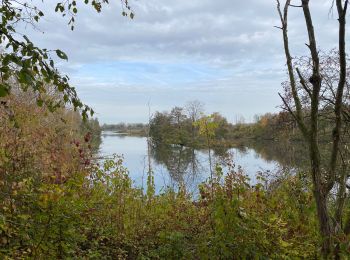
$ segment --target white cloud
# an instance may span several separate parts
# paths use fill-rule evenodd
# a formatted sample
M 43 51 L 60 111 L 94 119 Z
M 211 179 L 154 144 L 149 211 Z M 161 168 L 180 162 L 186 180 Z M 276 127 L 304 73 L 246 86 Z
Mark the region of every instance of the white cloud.
M 110 120 L 109 109 L 113 109 L 111 103 L 106 110 L 105 100 L 106 96 L 102 92 L 108 90 L 111 95 L 121 95 L 128 103 L 124 105 L 138 107 L 140 100 L 133 100 L 132 91 L 147 93 L 154 97 L 154 103 L 165 109 L 174 104 L 174 97 L 184 98 L 183 91 L 191 91 L 209 102 L 220 104 L 223 114 L 230 114 L 231 109 L 238 109 L 224 98 L 225 102 L 220 102 L 220 95 L 215 93 L 215 99 L 205 98 L 203 94 L 206 90 L 220 90 L 223 97 L 227 90 L 231 98 L 234 94 L 233 89 L 244 98 L 247 114 L 273 111 L 278 103 L 277 92 L 284 75 L 284 61 L 281 31 L 273 27 L 279 24 L 275 0 L 255 0 L 235 1 L 229 0 L 135 0 L 130 2 L 136 17 L 132 20 L 121 16 L 120 1 L 113 1 L 98 14 L 84 5 L 80 7 L 74 33 L 66 25 L 67 20 L 52 12 L 53 3 L 49 1 L 44 2 L 46 13 L 45 20 L 39 24 L 45 35 L 27 28 L 26 32 L 42 47 L 51 49 L 60 48 L 69 55 L 69 63 L 59 63 L 60 67 L 71 76 L 72 80 L 78 87 L 85 101 L 94 105 L 97 111 L 104 111 L 100 114 L 102 121 Z M 328 49 L 336 45 L 336 19 L 328 15 L 330 4 L 329 0 L 310 1 L 319 43 L 322 48 Z M 290 8 L 290 37 L 293 54 L 298 55 L 308 53 L 304 44 L 307 40 L 301 8 Z M 119 63 L 128 62 L 132 64 L 149 64 L 154 70 L 141 70 L 139 75 L 132 74 L 133 67 L 122 70 L 117 66 L 108 70 L 110 74 L 101 77 L 101 72 L 106 63 Z M 171 95 L 152 94 L 156 91 L 171 91 Z M 90 70 L 88 75 L 81 72 L 95 65 L 98 70 Z M 131 109 L 126 109 L 121 117 L 124 121 Z M 249 100 L 249 93 L 254 93 L 258 96 Z M 136 78 L 146 84 L 135 84 Z M 129 116 L 134 117 L 136 113 L 133 109 Z M 166 90 L 160 86 L 167 86 Z M 179 67 L 183 69 L 180 74 Z M 182 104 L 182 99 L 177 103 Z

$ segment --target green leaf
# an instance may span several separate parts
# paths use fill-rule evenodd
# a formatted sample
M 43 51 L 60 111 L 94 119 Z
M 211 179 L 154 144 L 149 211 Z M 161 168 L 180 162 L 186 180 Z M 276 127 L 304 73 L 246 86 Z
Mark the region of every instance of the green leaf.
M 18 79 L 20 83 L 24 84 L 28 84 L 32 83 L 32 79 L 33 80 L 31 76 L 28 72 L 29 71 L 21 70 L 18 74 Z
M 23 35 L 23 38 L 28 42 L 26 43 L 31 43 L 31 42 L 27 36 L 25 35 Z
M 63 84 L 59 84 L 58 87 L 57 87 L 60 92 L 63 92 L 65 88 L 65 87 Z
M 67 60 L 68 62 L 68 57 L 65 53 L 60 50 L 57 49 L 56 52 L 57 56 L 61 59 Z
M 0 83 L 0 97 L 4 97 L 8 95 L 9 93 L 9 89 L 7 85 L 5 84 Z
M 40 107 L 42 107 L 43 103 L 43 100 L 41 99 L 37 99 L 37 105 Z

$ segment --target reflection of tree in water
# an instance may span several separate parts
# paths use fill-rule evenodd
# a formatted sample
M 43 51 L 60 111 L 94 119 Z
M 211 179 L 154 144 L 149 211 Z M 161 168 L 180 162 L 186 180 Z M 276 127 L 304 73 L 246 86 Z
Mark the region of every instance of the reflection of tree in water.
M 154 145 L 152 148 L 151 155 L 157 164 L 165 166 L 170 176 L 171 180 L 170 185 L 184 185 L 188 188 L 195 188 L 195 186 L 202 177 L 208 175 L 208 166 L 207 151 L 204 149 L 200 150 L 196 150 L 192 148 L 178 145 Z M 279 175 L 285 172 L 293 172 L 297 168 L 301 169 L 309 166 L 307 151 L 305 144 L 293 142 L 274 142 L 268 141 L 264 142 L 263 141 L 250 143 L 246 146 L 242 145 L 233 148 L 236 150 L 242 158 L 249 153 L 251 148 L 257 153 L 257 157 L 268 162 L 278 162 L 278 170 L 275 174 Z M 215 161 L 225 167 L 224 161 L 230 154 L 232 152 L 231 148 L 225 147 L 214 147 L 213 149 Z M 240 162 L 234 161 L 238 166 Z
M 227 147 L 220 146 L 216 146 L 212 148 L 212 149 L 214 153 L 214 155 L 213 153 L 214 157 L 224 157 L 226 156 L 229 149 L 227 149 Z
M 259 156 L 263 159 L 269 162 L 273 161 L 277 161 L 281 166 L 293 167 L 304 168 L 305 166 L 309 166 L 309 162 L 307 154 L 307 148 L 305 143 L 301 142 L 292 142 L 284 141 L 274 142 L 268 141 L 264 142 L 258 142 L 250 143 L 248 147 L 254 149 Z
M 298 168 L 300 169 L 304 169 L 309 166 L 309 163 L 306 144 L 302 142 L 278 141 L 277 142 L 271 141 L 254 141 L 246 143 L 245 145 L 239 145 L 234 147 L 241 157 L 243 157 L 248 154 L 250 149 L 253 149 L 256 153 L 255 157 L 256 159 L 260 158 L 267 162 L 277 162 L 278 164 L 279 172 L 292 171 L 290 170 Z M 216 157 L 223 158 L 228 154 L 230 150 L 223 148 L 216 148 L 214 150 Z M 323 149 L 324 153 L 327 149 Z
M 194 148 L 187 147 L 179 145 L 157 145 L 152 147 L 151 154 L 156 163 L 159 164 L 165 165 L 168 171 L 172 181 L 176 183 L 176 184 L 188 186 L 194 181 L 199 172 L 201 167 L 196 152 Z

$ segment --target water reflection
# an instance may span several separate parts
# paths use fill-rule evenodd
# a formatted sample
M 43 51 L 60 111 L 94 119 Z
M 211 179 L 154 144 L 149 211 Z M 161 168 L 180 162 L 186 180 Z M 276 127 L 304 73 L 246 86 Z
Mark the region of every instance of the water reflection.
M 196 184 L 196 180 L 201 179 L 202 181 L 200 174 L 207 176 L 207 170 L 205 166 L 205 160 L 200 152 L 192 148 L 179 145 L 160 145 L 156 146 L 152 146 L 151 152 L 152 158 L 156 164 L 156 169 L 159 165 L 165 167 L 169 175 L 171 181 L 168 185 L 173 187 L 180 185 L 185 185 L 186 187 L 190 187 Z
M 250 148 L 254 149 L 261 158 L 266 161 L 273 162 L 273 161 L 278 162 L 281 166 L 297 168 L 304 168 L 309 166 L 309 158 L 307 152 L 307 147 L 305 143 L 301 142 L 294 142 L 292 143 L 288 141 L 280 141 L 276 142 L 270 141 L 261 141 L 259 142 L 251 142 L 248 144 Z
M 208 152 L 205 150 L 196 150 L 192 148 L 179 145 L 159 145 L 151 147 L 152 166 L 154 173 L 156 189 L 158 193 L 165 186 L 177 187 L 184 184 L 188 190 L 192 191 L 196 190 L 197 186 L 210 175 L 209 171 Z M 256 174 L 258 171 L 268 171 L 275 172 L 282 167 L 292 168 L 308 163 L 305 154 L 305 147 L 298 147 L 290 145 L 271 142 L 259 143 L 257 142 L 246 145 L 242 145 L 234 148 L 218 148 L 213 150 L 214 158 L 214 164 L 221 161 L 228 154 L 232 154 L 234 163 L 243 167 L 244 172 L 248 174 L 254 183 Z M 129 169 L 131 177 L 137 186 L 142 186 L 145 180 L 145 176 L 147 149 L 147 143 L 146 138 L 114 134 L 109 132 L 104 132 L 102 136 L 102 143 L 100 151 L 100 156 L 109 156 L 115 153 L 123 155 L 125 166 Z

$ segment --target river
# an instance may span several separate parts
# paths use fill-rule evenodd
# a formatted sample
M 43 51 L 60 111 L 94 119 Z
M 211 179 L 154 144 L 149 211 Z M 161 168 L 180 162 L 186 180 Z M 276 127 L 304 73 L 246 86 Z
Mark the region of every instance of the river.
M 184 183 L 189 191 L 195 191 L 198 185 L 210 176 L 208 153 L 206 150 L 196 150 L 186 147 L 174 146 L 170 147 L 153 148 L 151 154 L 152 169 L 154 173 L 154 180 L 156 188 L 156 192 L 160 192 L 167 187 L 177 187 L 179 183 Z M 99 153 L 103 157 L 110 157 L 114 154 L 123 156 L 124 166 L 129 170 L 129 175 L 133 181 L 135 186 L 140 187 L 146 187 L 148 161 L 147 158 L 147 139 L 144 137 L 131 136 L 105 131 L 102 134 L 102 142 Z M 255 177 L 258 172 L 267 172 L 265 171 L 275 172 L 281 167 L 280 163 L 274 160 L 270 160 L 265 159 L 253 149 L 245 148 L 232 148 L 225 152 L 229 152 L 236 166 L 236 170 L 240 166 L 243 171 L 248 175 L 253 184 L 255 181 Z M 222 156 L 218 155 L 214 152 L 213 164 L 222 162 Z
M 167 187 L 176 188 L 179 183 L 183 183 L 189 191 L 194 192 L 199 184 L 205 180 L 210 176 L 208 153 L 206 150 L 195 150 L 191 148 L 176 146 L 167 147 L 153 148 L 151 154 L 151 161 L 155 184 L 157 194 Z M 102 142 L 99 153 L 103 157 L 110 157 L 114 154 L 123 156 L 124 166 L 129 170 L 129 175 L 137 187 L 145 187 L 147 178 L 147 139 L 143 137 L 128 136 L 107 131 L 102 132 Z M 232 148 L 225 152 L 225 155 L 229 151 L 237 169 L 239 165 L 244 172 L 248 175 L 252 183 L 256 182 L 255 176 L 259 172 L 277 172 L 281 167 L 281 163 L 271 159 L 267 159 L 253 149 L 243 147 L 239 148 Z M 213 165 L 221 162 L 223 157 L 214 152 Z

